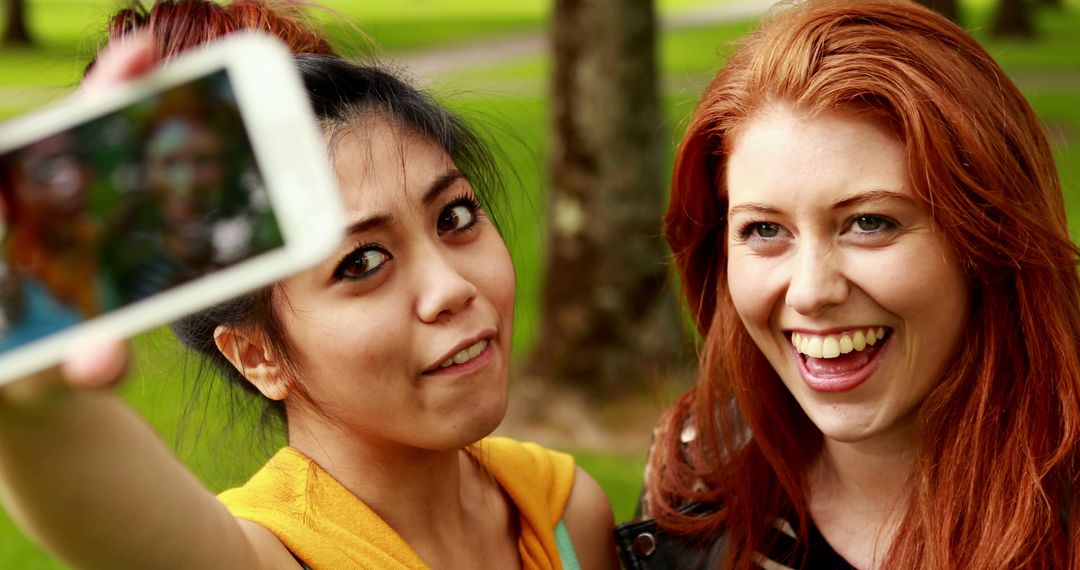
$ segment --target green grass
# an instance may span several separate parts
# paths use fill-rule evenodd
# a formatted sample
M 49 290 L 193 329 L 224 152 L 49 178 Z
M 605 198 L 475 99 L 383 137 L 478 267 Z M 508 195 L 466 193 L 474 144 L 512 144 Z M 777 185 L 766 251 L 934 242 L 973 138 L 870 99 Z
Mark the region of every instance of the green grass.
M 1080 0 L 1065 0 L 1064 12 L 1046 9 L 1038 11 L 1034 22 L 1039 35 L 1033 40 L 1011 39 L 996 39 L 989 37 L 993 18 L 992 5 L 981 0 L 965 5 L 962 23 L 1005 70 L 1020 69 L 1049 69 L 1080 70 L 1080 18 L 1076 17 L 1080 9 Z M 1052 48 L 1047 47 L 1047 41 L 1052 41 Z
M 509 212 L 504 230 L 514 258 L 518 281 L 518 302 L 515 315 L 515 352 L 520 358 L 534 342 L 539 320 L 539 299 L 541 276 L 544 172 L 548 115 L 545 80 L 549 64 L 543 56 L 454 73 L 440 79 L 436 91 L 454 107 L 491 136 L 506 158 Z M 167 332 L 160 329 L 137 339 L 138 360 L 131 379 L 121 393 L 170 442 L 181 441 L 180 456 L 213 491 L 241 483 L 282 440 L 262 436 L 250 418 L 227 430 L 226 393 L 218 387 L 198 398 L 184 368 L 189 364 Z M 1030 82 L 1019 82 L 1047 125 L 1061 176 L 1075 239 L 1080 236 L 1080 147 L 1080 90 L 1044 88 L 1044 72 L 1080 73 L 1080 0 L 1069 0 L 1066 16 L 1042 13 L 1038 24 L 1044 35 L 1039 42 L 985 40 L 990 0 L 977 0 L 967 5 L 966 23 L 1007 70 L 1032 73 Z M 412 0 L 354 3 L 341 0 L 327 3 L 354 19 L 385 50 L 409 50 L 540 29 L 546 18 L 545 0 Z M 97 40 L 83 40 L 86 31 L 99 28 L 114 2 L 103 0 L 31 0 L 34 10 L 32 24 L 43 40 L 42 48 L 22 51 L 0 50 L 0 117 L 31 108 L 37 101 L 2 89 L 4 85 L 57 87 L 73 85 Z M 697 97 L 721 62 L 724 46 L 751 26 L 748 22 L 708 27 L 665 34 L 660 43 L 660 59 L 666 82 L 664 135 L 672 148 Z M 618 521 L 632 515 L 640 489 L 644 452 L 626 454 L 573 450 L 578 462 L 599 481 L 611 498 Z M 0 568 L 62 568 L 32 545 L 0 513 Z M 669 0 L 661 3 L 667 9 L 701 3 L 705 0 Z M 338 25 L 334 33 L 351 36 L 353 28 Z M 34 91 L 34 97 L 54 96 L 59 90 Z
M 645 463 L 645 452 L 634 454 L 621 454 L 601 453 L 594 451 L 575 450 L 572 453 L 580 466 L 602 485 L 612 503 L 616 522 L 628 521 L 634 516 L 641 490 L 641 477 Z
M 541 32 L 547 19 L 550 0 L 407 0 L 382 2 L 351 0 L 327 0 L 319 3 L 323 8 L 310 11 L 312 17 L 322 25 L 337 46 L 348 53 L 412 51 L 431 47 L 470 42 L 528 32 Z M 0 49 L 0 85 L 34 85 L 69 86 L 77 81 L 86 63 L 104 39 L 105 24 L 116 8 L 127 3 L 123 0 L 27 0 L 29 27 L 38 44 L 33 50 Z M 710 3 L 710 0 L 657 0 L 658 9 L 664 11 L 677 10 Z M 365 33 L 370 40 L 361 39 Z

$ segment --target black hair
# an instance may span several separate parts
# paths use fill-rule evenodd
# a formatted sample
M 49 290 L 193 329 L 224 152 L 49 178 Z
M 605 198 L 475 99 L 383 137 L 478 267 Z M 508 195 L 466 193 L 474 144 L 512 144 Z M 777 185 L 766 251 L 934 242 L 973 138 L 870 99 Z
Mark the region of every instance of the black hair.
M 359 121 L 376 118 L 389 121 L 409 135 L 422 137 L 436 144 L 446 152 L 473 187 L 481 204 L 494 222 L 498 217 L 502 186 L 494 157 L 486 143 L 458 117 L 426 93 L 412 86 L 389 70 L 375 65 L 353 63 L 335 56 L 303 54 L 295 57 L 314 111 L 332 149 L 338 136 Z M 286 336 L 272 305 L 275 285 L 271 285 L 189 316 L 172 324 L 173 332 L 183 344 L 204 357 L 197 376 L 204 377 L 208 366 L 218 370 L 233 386 L 254 394 L 259 393 L 217 348 L 213 335 L 217 326 L 240 327 L 258 331 L 287 368 L 293 365 Z M 286 420 L 283 402 L 260 398 L 266 404 L 262 414 L 263 423 Z

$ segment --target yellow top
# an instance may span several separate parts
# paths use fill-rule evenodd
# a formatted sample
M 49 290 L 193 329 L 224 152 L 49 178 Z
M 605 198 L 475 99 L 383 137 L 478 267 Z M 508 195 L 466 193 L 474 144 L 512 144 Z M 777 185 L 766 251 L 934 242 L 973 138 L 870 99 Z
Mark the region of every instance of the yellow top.
M 396 569 L 420 569 L 428 567 L 388 524 L 313 461 L 290 446 L 278 451 L 244 486 L 225 491 L 218 497 L 236 517 L 252 521 L 272 531 L 293 554 L 314 570 L 361 568 Z M 501 486 L 514 503 L 519 514 L 518 548 L 524 569 L 562 570 L 555 531 L 562 516 L 573 485 L 574 463 L 572 457 L 528 443 L 521 443 L 505 438 L 488 438 L 475 445 L 470 451 Z

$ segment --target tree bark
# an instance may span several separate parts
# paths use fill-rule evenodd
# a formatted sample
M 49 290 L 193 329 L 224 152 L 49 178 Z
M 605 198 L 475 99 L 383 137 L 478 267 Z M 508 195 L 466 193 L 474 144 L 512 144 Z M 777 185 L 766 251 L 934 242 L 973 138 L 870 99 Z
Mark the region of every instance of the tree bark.
M 919 3 L 940 13 L 955 22 L 960 23 L 960 19 L 959 0 L 918 0 Z
M 24 0 L 4 0 L 4 3 L 6 15 L 3 35 L 0 39 L 0 45 L 11 47 L 12 46 L 28 46 L 33 44 L 26 22 L 26 6 Z
M 1000 0 L 996 11 L 991 34 L 995 37 L 1024 38 L 1033 38 L 1036 34 L 1032 13 L 1032 5 L 1026 0 Z
M 661 127 L 656 55 L 657 22 L 651 0 L 555 0 L 551 25 L 553 55 L 552 132 L 549 168 L 547 252 L 543 320 L 540 337 L 529 371 L 542 378 L 590 388 L 594 394 L 609 394 L 656 379 L 684 363 L 685 350 L 676 303 L 667 285 L 666 249 L 662 241 L 660 225 L 665 192 L 663 155 L 668 138 Z

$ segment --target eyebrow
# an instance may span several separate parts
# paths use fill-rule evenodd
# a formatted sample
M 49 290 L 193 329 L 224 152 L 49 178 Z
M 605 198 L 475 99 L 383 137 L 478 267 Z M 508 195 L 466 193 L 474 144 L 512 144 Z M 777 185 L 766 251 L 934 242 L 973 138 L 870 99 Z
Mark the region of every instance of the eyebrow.
M 727 216 L 729 218 L 741 213 L 762 214 L 770 215 L 780 213 L 777 209 L 763 204 L 755 203 L 748 203 L 744 204 L 741 204 L 730 209 Z
M 426 206 L 430 206 L 457 181 L 465 179 L 464 173 L 455 168 L 443 173 L 432 183 L 421 199 L 422 203 Z M 391 225 L 394 219 L 390 213 L 377 213 L 354 222 L 347 226 L 346 233 L 350 235 L 365 232 L 374 229 Z
M 383 227 L 389 225 L 393 222 L 393 216 L 387 213 L 380 213 L 359 220 L 347 226 L 346 233 L 351 235 L 352 234 L 362 233 L 379 227 Z
M 841 209 L 877 201 L 898 201 L 914 205 L 914 201 L 908 196 L 893 191 L 885 190 L 873 190 L 842 200 L 834 205 L 833 209 Z
M 840 210 L 872 202 L 883 201 L 897 201 L 909 204 L 915 204 L 909 196 L 888 190 L 872 190 L 839 201 L 832 206 L 832 210 Z M 741 213 L 746 213 L 764 215 L 774 215 L 780 213 L 779 209 L 760 203 L 744 203 L 731 208 L 728 213 L 729 218 Z
M 422 202 L 425 207 L 429 206 L 433 203 L 448 189 L 459 180 L 464 180 L 466 176 L 459 170 L 455 168 L 446 171 L 433 182 L 422 198 Z

